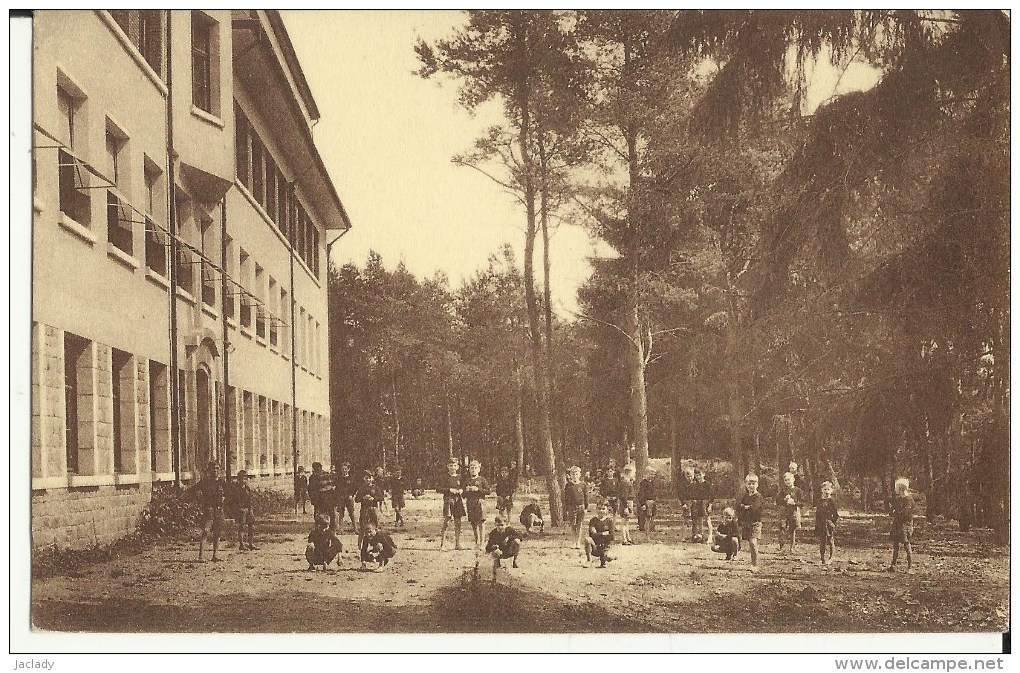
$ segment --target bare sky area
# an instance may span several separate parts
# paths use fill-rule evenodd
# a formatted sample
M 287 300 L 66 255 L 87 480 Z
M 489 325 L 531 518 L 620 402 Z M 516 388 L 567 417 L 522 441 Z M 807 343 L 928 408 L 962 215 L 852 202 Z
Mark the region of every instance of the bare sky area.
M 419 36 L 431 42 L 450 35 L 466 21 L 465 13 L 454 11 L 283 11 L 283 16 L 323 117 L 313 130 L 320 151 L 353 222 L 353 228 L 333 249 L 333 262 L 363 265 L 370 249 L 380 252 L 388 269 L 403 261 L 415 275 L 430 276 L 438 270 L 447 274 L 453 286 L 485 264 L 487 257 L 505 243 L 512 243 L 520 263 L 523 257 L 523 212 L 518 203 L 480 173 L 451 163 L 451 157 L 470 148 L 475 138 L 503 119 L 500 105 L 492 103 L 471 115 L 458 104 L 458 84 L 448 79 L 421 80 L 414 46 Z M 552 293 L 556 308 L 576 309 L 576 290 L 590 274 L 588 256 L 608 249 L 594 244 L 581 226 L 561 226 L 552 240 Z M 814 71 L 806 102 L 809 111 L 831 96 L 838 81 L 839 93 L 872 86 L 878 73 L 867 66 L 853 65 L 844 72 L 825 63 Z
M 514 199 L 478 172 L 451 164 L 451 157 L 468 149 L 487 127 L 503 120 L 500 105 L 492 104 L 471 115 L 458 104 L 458 85 L 450 80 L 422 80 L 415 72 L 418 66 L 413 46 L 419 36 L 429 41 L 449 36 L 467 19 L 456 11 L 283 11 L 283 16 L 323 117 L 313 130 L 317 144 L 352 220 L 354 228 L 332 248 L 334 263 L 354 262 L 362 266 L 371 248 L 381 253 L 387 269 L 402 261 L 419 276 L 430 276 L 439 269 L 447 274 L 453 286 L 485 264 L 488 256 L 505 243 L 513 244 L 519 263 L 523 258 L 523 212 Z M 594 250 L 587 234 L 581 227 L 560 227 L 551 244 L 554 303 L 574 308 L 576 289 L 591 272 L 586 258 Z

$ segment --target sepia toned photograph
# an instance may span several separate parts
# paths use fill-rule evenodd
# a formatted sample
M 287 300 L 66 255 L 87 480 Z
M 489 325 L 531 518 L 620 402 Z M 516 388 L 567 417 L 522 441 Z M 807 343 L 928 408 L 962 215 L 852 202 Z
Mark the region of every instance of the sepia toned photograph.
M 997 634 L 1010 631 L 1010 12 L 999 10 L 219 10 L 41 10 L 31 16 L 31 251 L 30 416 L 10 452 L 30 455 L 30 608 L 25 629 L 42 634 Z

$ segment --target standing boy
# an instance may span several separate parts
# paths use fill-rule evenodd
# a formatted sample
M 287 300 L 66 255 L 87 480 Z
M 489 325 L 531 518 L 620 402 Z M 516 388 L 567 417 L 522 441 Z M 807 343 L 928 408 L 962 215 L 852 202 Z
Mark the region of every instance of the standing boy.
M 564 519 L 571 525 L 574 538 L 573 549 L 580 549 L 584 515 L 588 507 L 588 500 L 587 489 L 581 482 L 581 469 L 575 465 L 570 468 L 567 473 L 568 480 L 563 489 L 563 499 Z
M 601 568 L 605 567 L 607 562 L 614 560 L 608 553 L 613 534 L 613 522 L 608 503 L 603 503 L 598 506 L 597 516 L 590 520 L 588 526 L 588 533 L 585 543 L 586 560 L 590 563 L 593 555 L 599 559 Z
M 738 499 L 736 509 L 741 531 L 741 539 L 747 541 L 750 551 L 752 569 L 757 569 L 757 553 L 758 541 L 761 537 L 762 529 L 762 514 L 764 506 L 763 496 L 757 491 L 759 481 L 757 475 L 748 474 L 745 479 L 745 490 Z
M 461 534 L 462 520 L 466 512 L 463 501 L 463 490 L 459 474 L 459 466 L 457 462 L 451 459 L 447 465 L 447 474 L 441 486 L 437 491 L 443 495 L 443 514 L 444 520 L 441 534 L 440 551 L 444 547 L 446 540 L 446 534 L 450 522 L 454 522 L 455 538 L 455 550 L 461 550 L 460 538 Z
M 301 504 L 301 513 L 306 514 L 306 504 L 308 500 L 308 477 L 305 473 L 303 466 L 298 466 L 297 470 L 294 477 L 294 510 L 296 515 L 298 504 Z
M 795 476 L 792 472 L 788 472 L 783 475 L 784 485 L 777 498 L 777 502 L 780 512 L 780 533 L 779 550 L 781 554 L 785 545 L 788 544 L 792 553 L 796 538 L 796 533 L 801 521 L 801 514 L 800 509 L 804 501 L 804 495 L 802 489 L 795 484 Z
M 474 545 L 476 550 L 481 547 L 485 535 L 484 524 L 485 519 L 481 500 L 490 493 L 490 487 L 486 479 L 480 475 L 481 465 L 479 461 L 473 459 L 469 465 L 469 475 L 464 484 L 463 490 L 466 501 L 466 508 L 468 520 L 471 525 L 474 539 Z
M 365 535 L 367 524 L 373 524 L 377 527 L 379 522 L 378 515 L 378 504 L 385 498 L 381 488 L 374 483 L 374 476 L 371 471 L 366 470 L 363 477 L 363 482 L 356 495 L 356 500 L 361 506 L 359 514 L 359 538 L 358 542 L 360 547 Z
M 835 501 L 832 497 L 833 487 L 831 482 L 825 480 L 820 487 L 821 497 L 817 504 L 815 514 L 815 529 L 818 536 L 820 551 L 821 565 L 828 565 L 834 556 L 834 537 L 839 516 Z M 829 555 L 827 560 L 825 555 L 828 549 Z
M 402 514 L 402 510 L 405 506 L 405 485 L 401 468 L 397 466 L 390 480 L 391 498 L 391 502 L 395 515 L 395 525 L 401 527 L 405 526 Z
M 898 560 L 899 548 L 902 543 L 907 559 L 907 571 L 911 572 L 912 558 L 911 544 L 913 529 L 914 501 L 909 491 L 909 480 L 901 477 L 896 480 L 894 485 L 895 494 L 890 501 L 890 513 L 892 521 L 891 538 L 893 545 L 892 561 L 886 570 L 893 572 Z
M 199 500 L 201 533 L 198 555 L 199 562 L 203 560 L 203 548 L 207 532 L 207 526 L 211 525 L 212 543 L 212 561 L 221 561 L 217 557 L 220 529 L 222 521 L 225 495 L 225 485 L 219 477 L 219 468 L 216 462 L 210 461 L 207 466 L 202 479 L 190 489 L 197 494 Z
M 620 481 L 620 476 L 616 468 L 616 463 L 615 459 L 610 459 L 606 470 L 599 484 L 599 493 L 602 499 L 606 502 L 610 509 L 611 514 L 615 514 L 618 510 Z
M 236 476 L 237 481 L 235 494 L 236 500 L 236 519 L 238 538 L 238 549 L 242 551 L 246 549 L 244 542 L 244 533 L 247 532 L 247 550 L 257 550 L 253 543 L 254 533 L 254 499 L 246 470 L 240 470 Z
M 628 464 L 622 469 L 619 484 L 619 507 L 618 511 L 621 523 L 621 545 L 633 545 L 630 533 L 630 517 L 635 514 L 636 502 L 636 479 L 635 468 L 633 464 Z
M 339 512 L 340 525 L 342 525 L 345 518 L 345 512 L 352 525 L 352 529 L 356 534 L 358 531 L 358 526 L 355 519 L 355 502 L 358 486 L 351 471 L 351 466 L 349 462 L 343 462 L 340 467 L 340 471 L 336 480 L 336 496 Z
M 655 469 L 648 468 L 639 486 L 638 491 L 637 505 L 638 509 L 638 526 L 641 531 L 655 532 L 656 500 L 656 489 L 654 481 Z
M 705 474 L 700 468 L 695 468 L 693 475 L 694 480 L 690 487 L 691 499 L 690 509 L 692 524 L 692 541 L 700 543 L 706 540 L 707 519 L 711 506 L 712 494 L 710 488 L 710 484 L 706 481 Z
M 508 521 L 511 515 L 516 487 L 516 480 L 514 476 L 508 468 L 505 466 L 500 469 L 499 477 L 495 485 L 496 501 L 496 508 Z

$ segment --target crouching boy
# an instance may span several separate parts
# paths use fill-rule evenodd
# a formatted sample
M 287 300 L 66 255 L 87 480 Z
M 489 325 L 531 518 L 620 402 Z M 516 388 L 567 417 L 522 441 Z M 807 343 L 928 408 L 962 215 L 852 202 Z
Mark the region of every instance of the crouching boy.
M 722 520 L 712 535 L 711 551 L 719 553 L 725 553 L 727 561 L 733 560 L 740 548 L 740 527 L 737 522 L 735 512 L 733 508 L 728 507 L 723 510 Z M 711 519 L 708 525 L 711 529 Z
M 330 530 L 328 518 L 321 514 L 316 516 L 313 530 L 309 534 L 305 555 L 309 565 L 307 571 L 314 571 L 320 564 L 323 570 L 336 558 L 339 566 L 338 554 L 343 550 L 342 544 L 334 531 Z
M 363 569 L 367 568 L 369 563 L 377 563 L 375 571 L 381 571 L 396 554 L 396 546 L 392 538 L 386 531 L 380 530 L 375 522 L 368 521 L 362 539 L 360 554 Z
M 542 516 L 542 512 L 539 503 L 539 499 L 535 496 L 531 496 L 528 504 L 522 510 L 519 519 L 527 534 L 533 533 L 536 526 L 541 534 L 544 532 L 544 522 Z
M 516 530 L 508 526 L 506 518 L 502 515 L 497 515 L 495 519 L 494 528 L 488 536 L 485 552 L 493 559 L 493 579 L 495 583 L 497 570 L 501 565 L 501 560 L 513 558 L 512 567 L 519 568 L 517 560 L 521 545 L 521 536 Z
M 591 562 L 593 556 L 599 558 L 601 567 L 605 567 L 607 562 L 612 561 L 613 557 L 609 556 L 608 551 L 613 537 L 613 523 L 608 504 L 603 502 L 598 508 L 598 514 L 590 520 L 588 527 L 588 535 L 585 541 L 585 550 L 587 561 Z

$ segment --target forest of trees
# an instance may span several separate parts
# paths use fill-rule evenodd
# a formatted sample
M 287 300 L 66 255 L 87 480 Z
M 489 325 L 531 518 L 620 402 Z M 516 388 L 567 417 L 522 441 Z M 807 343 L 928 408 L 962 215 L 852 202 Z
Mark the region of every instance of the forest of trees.
M 1008 530 L 1009 402 L 1009 217 L 1010 23 L 1001 11 L 590 11 L 487 10 L 469 12 L 468 23 L 446 40 L 416 45 L 422 76 L 456 84 L 466 109 L 497 100 L 506 117 L 453 161 L 486 174 L 519 200 L 525 258 L 516 260 L 509 247 L 492 253 L 488 266 L 454 289 L 444 276 L 422 279 L 373 255 L 364 264 L 330 268 L 330 336 L 333 452 L 363 464 L 400 464 L 411 474 L 432 478 L 449 455 L 477 457 L 487 464 L 529 463 L 554 486 L 571 463 L 587 467 L 630 452 L 641 470 L 650 456 L 709 457 L 731 461 L 740 473 L 798 459 L 811 477 L 861 480 L 906 475 L 926 497 L 927 511 Z M 594 274 L 580 290 L 578 313 L 556 315 L 549 288 L 551 229 L 583 225 L 617 254 L 593 261 Z M 881 74 L 873 88 L 834 96 L 810 111 L 805 100 L 821 61 L 844 73 L 850 63 L 866 63 Z

